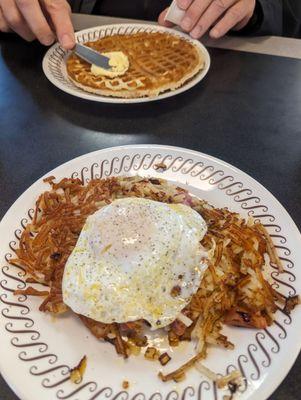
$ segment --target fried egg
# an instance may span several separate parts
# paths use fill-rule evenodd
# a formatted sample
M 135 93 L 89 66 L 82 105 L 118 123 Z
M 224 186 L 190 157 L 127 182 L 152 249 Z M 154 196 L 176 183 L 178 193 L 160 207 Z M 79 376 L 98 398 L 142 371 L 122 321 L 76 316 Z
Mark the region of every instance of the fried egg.
M 88 217 L 74 249 L 66 263 L 63 278 L 63 301 L 75 312 L 103 323 L 126 322 L 144 319 L 155 329 L 166 326 L 174 321 L 196 292 L 207 267 L 205 254 L 200 242 L 206 233 L 207 227 L 202 217 L 194 209 L 182 204 L 168 204 L 141 198 L 122 198 L 114 201 Z

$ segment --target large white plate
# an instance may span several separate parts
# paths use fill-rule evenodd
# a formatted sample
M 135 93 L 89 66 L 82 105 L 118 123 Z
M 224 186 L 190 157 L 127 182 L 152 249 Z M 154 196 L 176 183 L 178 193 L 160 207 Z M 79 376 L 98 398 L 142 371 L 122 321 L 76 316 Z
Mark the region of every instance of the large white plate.
M 145 24 L 116 24 L 112 25 L 106 25 L 83 30 L 76 33 L 76 40 L 80 43 L 96 40 L 103 37 L 115 34 L 132 34 L 138 32 L 166 32 L 182 38 L 198 46 L 205 58 L 205 66 L 203 70 L 198 73 L 195 77 L 176 90 L 163 93 L 156 97 L 135 98 L 131 99 L 109 97 L 96 95 L 85 91 L 77 87 L 69 80 L 66 69 L 66 60 L 70 53 L 62 48 L 59 44 L 53 45 L 46 53 L 43 60 L 43 70 L 47 78 L 57 87 L 67 93 L 85 99 L 99 102 L 114 103 L 137 103 L 155 101 L 174 96 L 191 88 L 201 81 L 208 72 L 210 65 L 210 57 L 208 52 L 204 46 L 198 41 L 191 38 L 187 34 L 171 29 L 155 25 Z
M 1 247 L 0 252 L 1 265 L 0 274 L 1 293 L 0 298 L 0 366 L 2 374 L 12 388 L 22 400 L 49 400 L 60 399 L 83 400 L 187 400 L 191 399 L 221 400 L 225 393 L 196 371 L 191 371 L 186 381 L 178 384 L 160 382 L 156 375 L 160 367 L 159 363 L 146 361 L 142 356 L 125 361 L 117 357 L 112 346 L 97 341 L 74 315 L 54 319 L 38 310 L 40 299 L 13 296 L 12 291 L 17 288 L 25 288 L 23 270 L 8 264 L 8 260 L 12 257 L 23 227 L 32 217 L 36 197 L 47 188 L 41 178 L 35 183 L 14 203 L 0 224 Z M 167 146 L 143 145 L 111 148 L 91 153 L 68 162 L 48 173 L 59 178 L 74 176 L 86 181 L 94 177 L 108 177 L 112 175 L 123 175 L 162 176 L 187 188 L 193 193 L 217 206 L 226 206 L 245 215 L 250 215 L 262 222 L 270 232 L 286 272 L 280 276 L 276 270 L 272 272 L 275 287 L 288 296 L 301 291 L 301 276 L 300 233 L 286 211 L 268 191 L 245 173 L 215 158 L 193 151 Z M 247 379 L 238 396 L 242 400 L 265 400 L 281 382 L 290 369 L 300 350 L 301 306 L 289 316 L 281 311 L 277 312 L 276 323 L 271 327 L 262 331 L 227 328 L 227 333 L 237 347 L 232 351 L 212 348 L 205 364 L 221 374 L 237 367 Z M 88 358 L 88 367 L 82 384 L 74 385 L 68 379 L 69 367 L 74 367 L 85 353 Z M 173 352 L 170 369 L 181 363 L 193 354 L 193 349 L 187 345 Z M 164 172 L 155 171 L 154 165 L 163 161 L 168 169 Z M 125 379 L 131 383 L 128 391 L 122 390 L 121 383 Z

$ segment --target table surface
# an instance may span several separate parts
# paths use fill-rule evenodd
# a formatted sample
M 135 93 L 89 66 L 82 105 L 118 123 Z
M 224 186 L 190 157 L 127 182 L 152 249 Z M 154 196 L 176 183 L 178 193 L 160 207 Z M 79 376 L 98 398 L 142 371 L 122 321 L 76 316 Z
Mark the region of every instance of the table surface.
M 152 143 L 174 145 L 201 151 L 226 161 L 248 173 L 273 193 L 289 212 L 299 227 L 301 226 L 301 191 L 297 188 L 301 187 L 301 61 L 297 59 L 211 48 L 212 68 L 204 81 L 188 92 L 171 99 L 147 104 L 131 105 L 111 105 L 92 103 L 75 98 L 61 92 L 49 83 L 43 75 L 41 64 L 45 49 L 37 43 L 28 44 L 10 35 L 0 34 L 0 189 L 0 218 L 23 191 L 42 175 L 62 163 L 87 152 L 117 145 Z M 300 389 L 301 359 L 300 355 L 288 376 L 272 396 L 271 400 L 300 400 Z M 0 400 L 17 400 L 15 396 L 0 376 Z

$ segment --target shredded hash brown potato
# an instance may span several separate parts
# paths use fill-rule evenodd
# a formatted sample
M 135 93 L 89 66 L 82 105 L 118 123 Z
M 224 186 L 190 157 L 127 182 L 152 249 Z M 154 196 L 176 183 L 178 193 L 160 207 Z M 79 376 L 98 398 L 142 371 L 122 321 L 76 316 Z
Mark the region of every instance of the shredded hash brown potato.
M 223 324 L 252 328 L 263 329 L 273 323 L 273 315 L 277 309 L 277 303 L 281 302 L 289 313 L 299 302 L 299 298 L 287 299 L 273 289 L 263 275 L 263 269 L 266 263 L 265 256 L 281 273 L 282 267 L 271 239 L 264 227 L 251 219 L 245 220 L 239 214 L 231 212 L 226 208 L 216 209 L 203 200 L 190 196 L 188 192 L 157 178 L 142 178 L 137 176 L 90 180 L 85 186 L 80 179 L 71 179 L 65 178 L 56 184 L 54 176 L 44 180 L 52 187 L 40 195 L 37 201 L 33 219 L 22 234 L 16 258 L 11 260 L 12 264 L 24 267 L 28 275 L 27 282 L 43 284 L 49 288 L 49 293 L 29 287 L 23 291 L 16 292 L 30 295 L 47 296 L 40 306 L 41 311 L 56 314 L 65 313 L 69 308 L 63 303 L 62 292 L 62 280 L 65 264 L 75 245 L 87 217 L 96 211 L 116 199 L 126 197 L 140 197 L 168 203 L 184 203 L 200 213 L 207 223 L 208 231 L 201 243 L 208 253 L 208 268 L 197 292 L 182 312 L 184 318 L 176 319 L 168 328 L 168 332 L 162 330 L 162 334 L 168 335 L 170 346 L 176 346 L 182 341 L 195 339 L 197 343 L 197 356 L 172 373 L 159 375 L 163 381 L 171 379 L 181 380 L 186 370 L 196 362 L 206 357 L 208 346 L 213 344 L 227 348 L 235 347 L 221 332 Z M 148 345 L 147 338 L 143 333 L 146 322 L 142 320 L 131 322 L 105 324 L 79 315 L 82 321 L 95 336 L 113 344 L 117 353 L 126 358 L 140 353 L 140 349 Z

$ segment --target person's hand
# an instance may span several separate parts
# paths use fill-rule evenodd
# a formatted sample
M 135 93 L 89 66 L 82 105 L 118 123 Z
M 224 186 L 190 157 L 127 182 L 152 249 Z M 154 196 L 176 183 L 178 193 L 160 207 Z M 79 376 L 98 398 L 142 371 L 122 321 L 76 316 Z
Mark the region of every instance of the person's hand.
M 219 38 L 225 35 L 230 30 L 240 30 L 248 23 L 254 12 L 256 0 L 177 0 L 177 3 L 180 8 L 186 10 L 184 17 L 181 22 L 181 27 L 184 31 L 189 32 L 192 37 L 196 39 L 202 37 L 208 30 L 211 38 Z M 170 26 L 172 25 L 164 20 L 167 10 L 164 10 L 159 17 L 159 23 L 166 26 Z
M 0 0 L 0 31 L 5 32 L 14 31 L 27 41 L 31 41 L 37 38 L 43 45 L 51 45 L 57 38 L 63 47 L 67 49 L 71 49 L 75 45 L 74 32 L 71 20 L 71 10 L 67 0 Z

